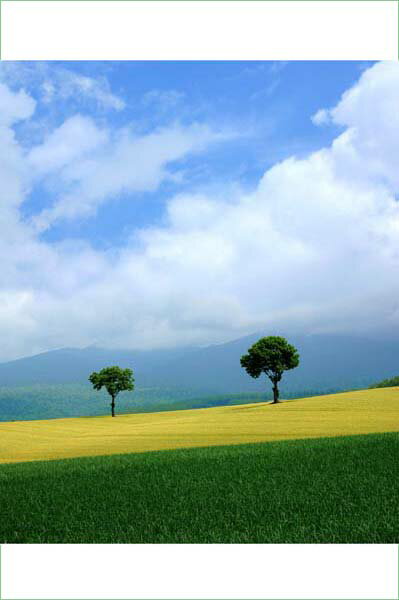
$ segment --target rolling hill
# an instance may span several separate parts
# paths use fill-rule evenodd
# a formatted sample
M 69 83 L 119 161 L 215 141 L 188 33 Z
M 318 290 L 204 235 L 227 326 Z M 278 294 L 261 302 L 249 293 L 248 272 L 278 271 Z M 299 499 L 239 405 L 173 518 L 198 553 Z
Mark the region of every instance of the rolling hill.
M 257 333 L 231 342 L 199 348 L 191 347 L 174 349 L 141 351 L 137 350 L 111 350 L 92 347 L 81 349 L 68 348 L 56 350 L 0 364 L 0 387 L 11 385 L 71 383 L 87 382 L 88 374 L 105 366 L 114 364 L 133 367 L 138 385 L 142 387 L 159 387 L 188 389 L 203 393 L 223 393 L 259 391 L 265 388 L 264 382 L 251 380 L 240 367 L 239 358 L 263 333 Z M 299 368 L 284 375 L 283 390 L 314 388 L 326 389 L 369 385 L 377 379 L 396 375 L 399 367 L 399 341 L 336 335 L 310 335 L 306 336 L 289 336 L 289 340 L 299 349 L 301 360 Z
M 265 378 L 251 379 L 240 366 L 239 358 L 262 333 L 258 333 L 231 342 L 200 348 L 194 347 L 152 351 L 110 350 L 92 347 L 83 349 L 60 349 L 0 364 L 0 421 L 9 420 L 40 419 L 107 414 L 108 408 L 107 395 L 95 393 L 87 380 L 89 373 L 108 365 L 117 364 L 123 367 L 133 367 L 136 381 L 136 389 L 133 394 L 123 393 L 118 399 L 121 412 L 129 412 L 183 409 L 244 402 L 252 402 L 269 399 L 271 390 L 269 383 Z M 282 397 L 299 397 L 365 387 L 378 380 L 397 375 L 399 367 L 399 341 L 336 335 L 288 336 L 298 348 L 301 358 L 300 367 L 284 375 L 281 387 Z
M 205 409 L 123 415 L 113 418 L 109 416 L 102 417 L 59 419 L 44 421 L 32 421 L 0 423 L 0 463 L 30 461 L 87 456 L 152 451 L 168 449 L 235 444 L 270 441 L 399 431 L 399 388 L 383 388 L 372 390 L 365 390 L 287 401 L 277 405 L 266 403 L 249 404 Z
M 0 519 L 0 543 L 235 543 L 399 543 L 399 460 L 399 434 L 385 433 L 188 449 L 0 465 L 0 505 L 6 508 L 6 518 Z
M 357 391 L 289 401 L 276 405 L 262 403 L 194 410 L 131 415 L 16 422 L 0 424 L 0 494 L 0 505 L 7 507 L 7 518 L 0 520 L 0 543 L 397 543 L 399 539 L 399 460 L 399 391 L 398 387 Z

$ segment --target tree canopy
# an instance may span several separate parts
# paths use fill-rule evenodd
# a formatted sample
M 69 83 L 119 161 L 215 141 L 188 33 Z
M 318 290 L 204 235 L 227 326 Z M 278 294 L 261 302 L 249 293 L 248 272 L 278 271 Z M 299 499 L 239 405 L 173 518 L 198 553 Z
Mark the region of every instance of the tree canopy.
M 299 363 L 299 355 L 297 349 L 284 338 L 279 336 L 268 336 L 260 339 L 249 348 L 247 354 L 241 357 L 241 365 L 251 377 L 258 378 L 263 372 L 272 381 L 273 387 L 274 403 L 278 402 L 279 395 L 278 384 L 282 377 L 283 372 L 297 367 Z
M 134 390 L 134 381 L 133 372 L 130 368 L 122 369 L 117 366 L 112 366 L 110 367 L 106 367 L 98 372 L 94 372 L 90 375 L 89 380 L 92 384 L 95 390 L 100 390 L 104 387 L 112 398 L 111 406 L 111 413 L 114 418 L 115 414 L 115 397 L 122 391 Z

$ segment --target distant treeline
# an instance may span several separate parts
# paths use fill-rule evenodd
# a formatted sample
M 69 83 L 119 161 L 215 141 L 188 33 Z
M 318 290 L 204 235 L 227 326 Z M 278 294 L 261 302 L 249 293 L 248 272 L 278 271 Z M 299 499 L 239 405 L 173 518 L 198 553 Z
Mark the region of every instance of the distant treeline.
M 376 388 L 390 387 L 394 387 L 399 386 L 399 376 L 395 376 L 395 377 L 387 379 L 371 385 L 370 387 L 369 385 L 369 389 Z
M 8 386 L 0 387 L 0 421 L 27 420 L 47 419 L 69 417 L 105 415 L 109 413 L 109 397 L 105 391 L 95 392 L 89 384 L 80 384 L 35 384 L 23 386 Z M 127 413 L 158 412 L 172 410 L 179 410 L 270 401 L 273 393 L 250 392 L 217 394 L 210 395 L 207 391 L 200 393 L 196 390 L 169 389 L 152 387 L 153 388 L 137 388 L 132 392 L 122 392 L 118 398 L 118 414 Z M 281 393 L 283 398 L 307 397 L 317 395 L 342 391 L 342 388 L 326 389 L 307 389 L 295 390 Z

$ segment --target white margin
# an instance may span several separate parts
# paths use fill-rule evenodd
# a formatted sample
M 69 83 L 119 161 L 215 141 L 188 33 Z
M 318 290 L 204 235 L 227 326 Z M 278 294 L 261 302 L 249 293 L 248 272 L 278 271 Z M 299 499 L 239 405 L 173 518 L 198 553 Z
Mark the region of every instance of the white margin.
M 128 59 L 153 60 L 258 60 L 262 59 L 295 60 L 321 59 L 332 60 L 393 60 L 397 59 L 398 3 L 391 0 L 345 1 L 324 0 L 319 2 L 295 0 L 287 1 L 276 0 L 258 1 L 249 0 L 231 1 L 216 0 L 174 1 L 167 0 L 151 1 L 54 1 L 32 0 L 24 1 L 2 0 L 2 58 L 8 60 L 124 60 Z

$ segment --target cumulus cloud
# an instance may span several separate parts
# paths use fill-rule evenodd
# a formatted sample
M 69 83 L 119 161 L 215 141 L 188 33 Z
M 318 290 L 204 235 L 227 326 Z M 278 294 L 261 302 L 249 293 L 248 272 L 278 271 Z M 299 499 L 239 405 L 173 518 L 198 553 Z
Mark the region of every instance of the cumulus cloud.
M 342 128 L 331 145 L 302 158 L 290 157 L 267 170 L 251 192 L 240 190 L 212 194 L 193 191 L 173 196 L 168 202 L 163 224 L 133 232 L 123 248 L 99 252 L 84 242 L 43 243 L 31 223 L 22 222 L 18 211 L 29 177 L 25 172 L 27 161 L 8 126 L 4 153 L 9 157 L 8 176 L 2 208 L 2 226 L 9 240 L 0 245 L 4 268 L 0 293 L 2 348 L 5 358 L 55 346 L 97 344 L 106 346 L 149 347 L 216 342 L 268 327 L 307 331 L 399 331 L 399 285 L 397 276 L 399 265 L 399 183 L 395 159 L 399 151 L 399 124 L 397 106 L 399 95 L 399 68 L 397 63 L 379 63 L 368 69 L 334 107 L 325 110 L 329 118 Z M 55 131 L 28 158 L 38 168 L 40 152 L 47 169 L 56 169 L 65 181 L 76 186 L 75 192 L 60 199 L 48 221 L 73 215 L 90 215 L 98 202 L 107 201 L 123 189 L 138 190 L 153 189 L 167 175 L 169 162 L 208 145 L 218 134 L 199 124 L 186 128 L 174 126 L 140 137 L 128 130 L 107 136 L 96 125 L 84 122 L 92 131 L 93 147 L 78 154 L 56 149 L 69 131 Z

